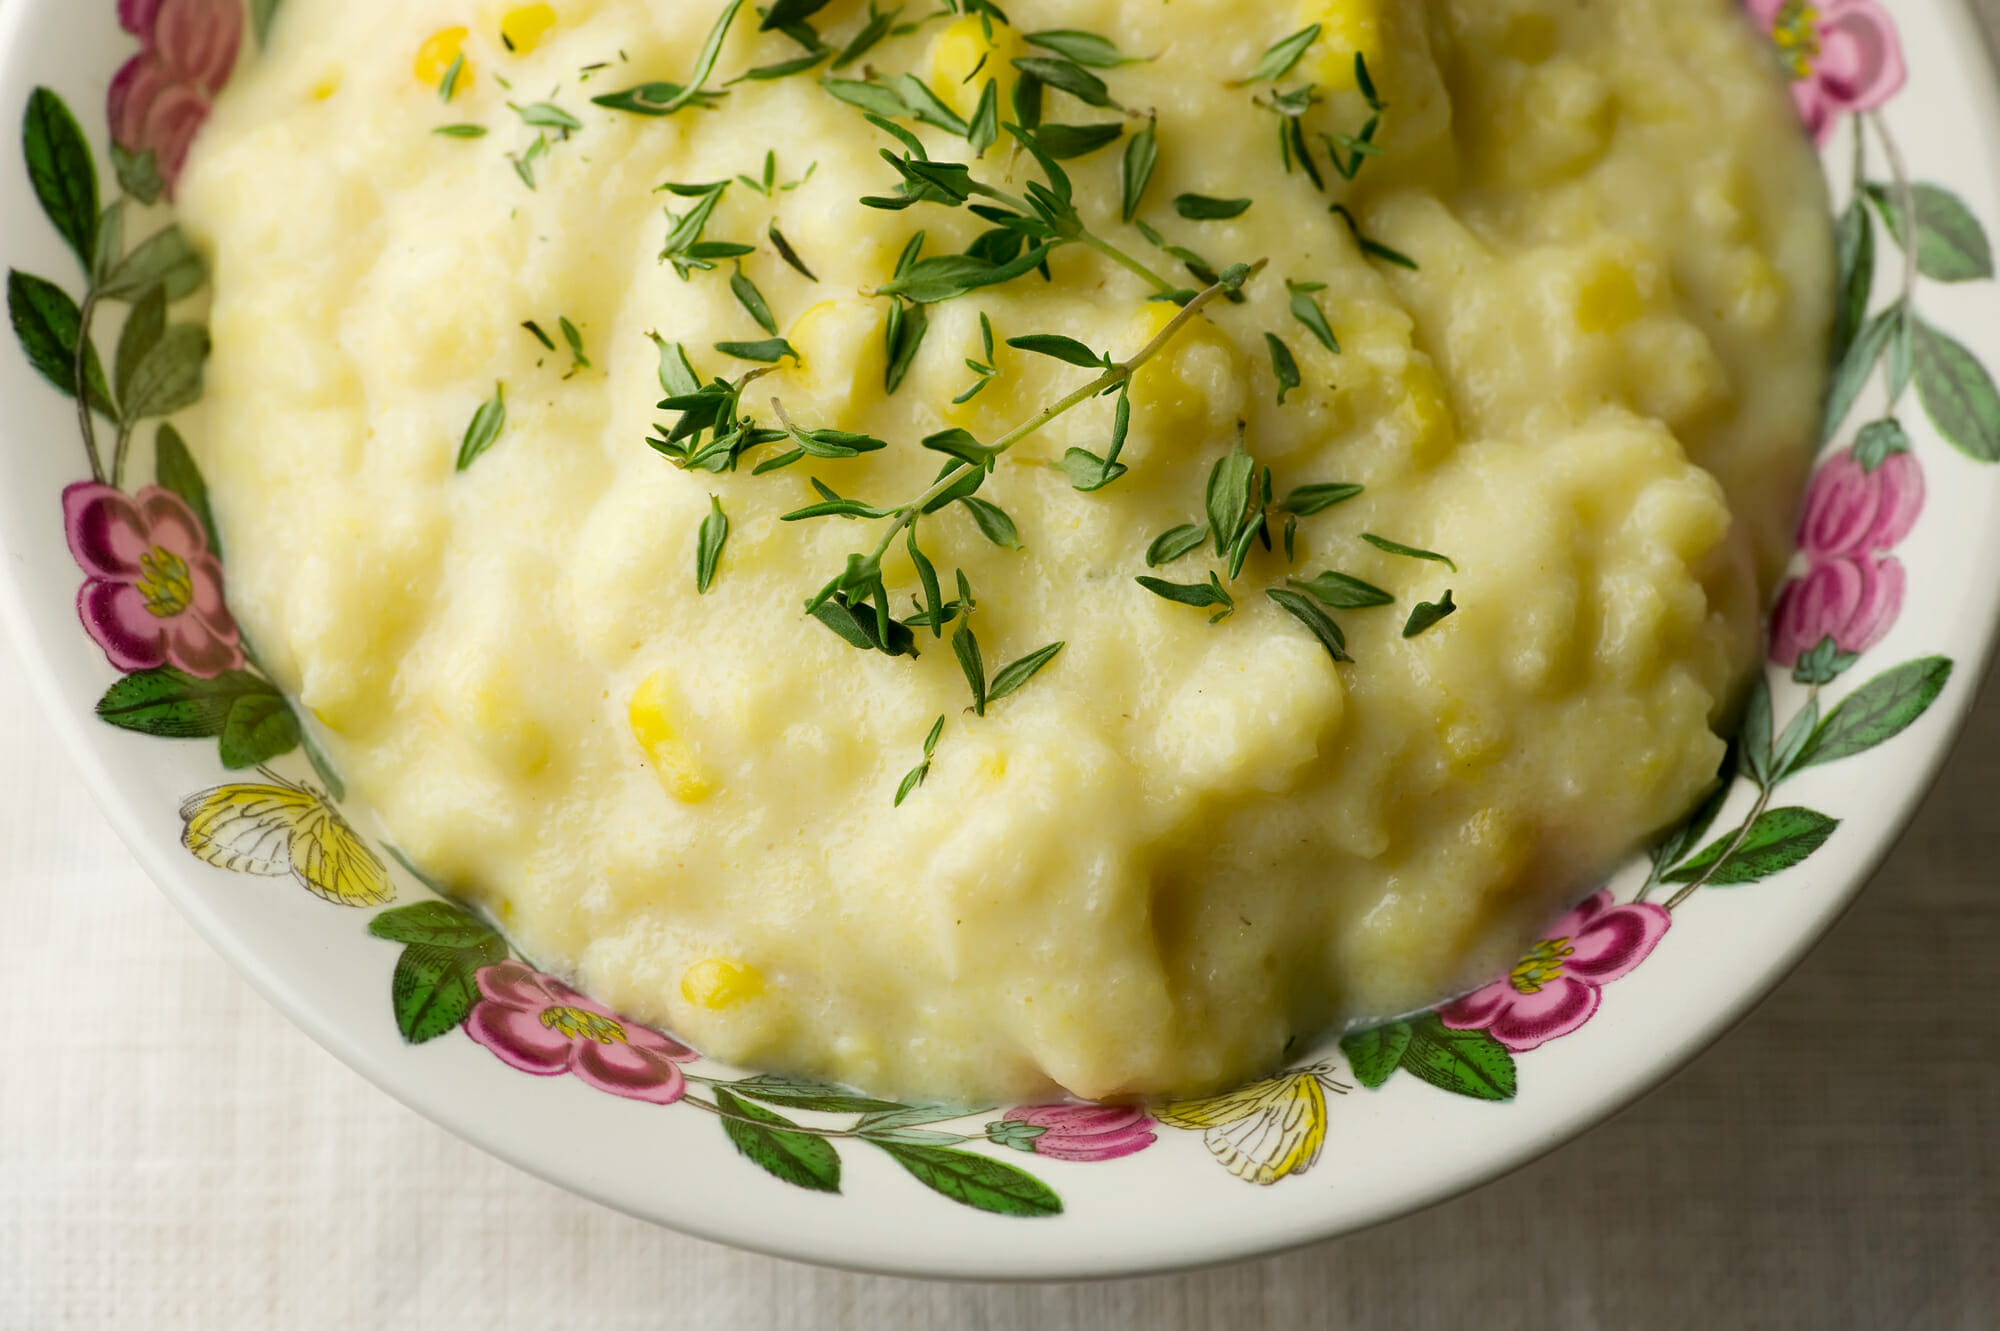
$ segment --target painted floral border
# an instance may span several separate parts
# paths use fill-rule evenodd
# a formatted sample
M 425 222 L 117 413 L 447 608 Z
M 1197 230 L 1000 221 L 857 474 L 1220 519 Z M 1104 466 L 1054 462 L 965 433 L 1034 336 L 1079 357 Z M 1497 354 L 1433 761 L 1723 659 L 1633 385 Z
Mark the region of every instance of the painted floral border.
M 1234 1176 L 1261 1186 L 1306 1173 L 1319 1158 L 1328 1126 L 1328 1097 L 1353 1090 L 1330 1057 L 1218 1096 L 1149 1107 L 1050 1103 L 990 1112 L 888 1101 L 785 1075 L 707 1077 L 688 1046 L 623 1017 L 532 966 L 483 918 L 443 898 L 390 908 L 397 891 L 383 862 L 340 814 L 341 784 L 245 641 L 225 605 L 220 545 L 199 468 L 169 418 L 200 398 L 210 339 L 202 323 L 174 315 L 207 286 L 206 267 L 176 225 L 162 219 L 190 144 L 235 65 L 249 26 L 260 43 L 281 0 L 119 0 L 119 19 L 141 48 L 113 79 L 106 106 L 117 195 L 106 204 L 89 138 L 59 94 L 38 87 L 27 106 L 22 138 L 35 197 L 81 267 L 82 298 L 58 281 L 9 270 L 8 312 L 28 362 L 75 406 L 90 477 L 63 492 L 64 531 L 81 572 L 78 618 L 119 674 L 96 708 L 105 723 L 150 736 L 215 740 L 223 767 L 261 776 L 195 793 L 181 807 L 186 849 L 219 869 L 290 879 L 329 904 L 373 910 L 369 934 L 400 946 L 389 999 L 402 1039 L 415 1046 L 461 1031 L 511 1068 L 640 1102 L 705 1111 L 746 1159 L 787 1185 L 838 1194 L 845 1142 L 873 1147 L 940 1196 L 1000 1216 L 1061 1213 L 1061 1196 L 1037 1175 L 973 1146 L 1000 1147 L 1058 1162 L 1105 1162 L 1147 1149 L 1161 1126 L 1201 1134 L 1208 1151 Z M 1836 835 L 1838 820 L 1776 797 L 1799 772 L 1866 753 L 1914 724 L 1940 695 L 1954 668 L 1943 656 L 1902 662 L 1827 700 L 1897 621 L 1907 583 L 1895 552 L 1925 507 L 1925 473 L 1900 416 L 1912 391 L 1942 440 L 1977 463 L 2000 462 L 2000 392 L 1975 355 L 1920 314 L 1921 284 L 1990 281 L 1996 273 L 1985 228 L 1953 193 L 1912 179 L 1882 111 L 1907 76 L 1897 28 L 1876 0 L 1744 0 L 1788 69 L 1801 119 L 1823 151 L 1845 130 L 1852 142 L 1849 196 L 1836 226 L 1841 270 L 1826 436 L 1850 441 L 1817 468 L 1799 529 L 1797 566 L 1772 610 L 1771 657 L 1804 696 L 1780 724 L 1769 677 L 1758 679 L 1713 796 L 1652 850 L 1651 871 L 1629 901 L 1602 889 L 1557 921 L 1506 975 L 1456 1001 L 1341 1038 L 1339 1051 L 1355 1084 L 1378 1089 L 1400 1072 L 1451 1094 L 1498 1103 L 1516 1098 L 1522 1056 L 1580 1029 L 1600 1008 L 1605 987 L 1646 961 L 1696 892 L 1760 883 L 1806 860 Z M 129 486 L 131 445 L 155 421 L 153 484 Z M 1889 393 L 1886 412 L 1849 430 L 1852 410 L 1879 373 Z M 115 304 L 127 311 L 107 368 L 95 332 L 96 315 Z M 287 779 L 268 765 L 302 749 L 321 785 Z M 1724 831 L 1713 826 L 1736 787 L 1755 792 L 1748 813 Z M 1885 268 L 1893 299 L 1876 301 Z M 161 221 L 135 244 L 128 231 Z

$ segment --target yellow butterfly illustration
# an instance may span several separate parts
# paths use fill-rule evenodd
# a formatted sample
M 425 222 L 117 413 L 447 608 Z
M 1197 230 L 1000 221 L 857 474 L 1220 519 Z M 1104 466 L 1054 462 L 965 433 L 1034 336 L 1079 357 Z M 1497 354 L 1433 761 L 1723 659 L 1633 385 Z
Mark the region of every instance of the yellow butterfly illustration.
M 1266 1187 L 1287 1176 L 1307 1173 L 1318 1160 L 1325 1138 L 1327 1119 L 1325 1092 L 1344 1094 L 1349 1087 L 1332 1077 L 1330 1062 L 1289 1073 L 1210 1098 L 1170 1103 L 1154 1113 L 1159 1122 L 1186 1130 L 1204 1130 L 1207 1149 L 1235 1176 Z
M 288 875 L 329 903 L 360 908 L 392 902 L 396 892 L 382 864 L 322 793 L 308 786 L 292 783 L 261 767 L 270 784 L 231 784 L 191 795 L 181 806 L 184 847 L 208 864 L 235 872 L 276 877 Z

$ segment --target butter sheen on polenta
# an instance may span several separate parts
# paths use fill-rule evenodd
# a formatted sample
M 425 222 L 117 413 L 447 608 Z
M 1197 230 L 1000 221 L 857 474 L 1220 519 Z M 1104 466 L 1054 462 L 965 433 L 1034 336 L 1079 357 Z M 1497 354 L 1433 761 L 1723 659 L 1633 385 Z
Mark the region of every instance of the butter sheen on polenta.
M 1060 656 L 978 717 L 950 641 L 920 630 L 917 659 L 854 650 L 801 607 L 882 524 L 782 520 L 829 487 L 885 505 L 924 493 L 946 460 L 916 441 L 955 428 L 990 443 L 1091 375 L 1005 339 L 1049 333 L 1126 358 L 1174 317 L 1135 270 L 1077 243 L 1036 273 L 926 306 L 927 332 L 893 395 L 883 285 L 920 227 L 930 256 L 965 251 L 988 225 L 959 207 L 862 208 L 899 184 L 878 150 L 902 148 L 807 72 L 727 83 L 802 49 L 743 10 L 705 87 L 727 97 L 655 117 L 594 105 L 592 97 L 688 76 L 722 4 L 633 0 L 289 0 L 265 57 L 223 95 L 180 187 L 186 221 L 215 259 L 214 355 L 199 445 L 231 563 L 233 606 L 262 661 L 320 722 L 323 746 L 397 846 L 595 996 L 728 1059 L 910 1095 L 970 1100 L 1201 1093 L 1252 1076 L 1331 1023 L 1420 1007 L 1505 969 L 1533 929 L 1709 788 L 1735 694 L 1757 654 L 1760 593 L 1779 569 L 1822 395 L 1832 264 L 1826 197 L 1783 86 L 1732 0 L 1062 0 L 1007 0 L 1005 25 L 949 15 L 885 38 L 835 78 L 914 76 L 952 114 L 974 120 L 990 78 L 1002 120 L 1046 29 L 1095 33 L 1141 63 L 1094 67 L 1115 107 L 1045 89 L 1045 121 L 1119 126 L 1119 142 L 1064 163 L 1088 229 L 1173 284 L 1207 285 L 1121 217 L 1120 164 L 1132 135 L 1154 122 L 1159 160 L 1136 217 L 1216 267 L 1268 259 L 1237 303 L 1215 303 L 1133 378 L 1125 476 L 1085 494 L 1060 466 L 1070 448 L 1104 453 L 1113 403 L 1086 404 L 1007 452 L 979 492 L 1018 524 L 1020 550 L 990 542 L 962 504 L 923 520 L 922 542 L 947 584 L 966 572 L 988 671 L 1059 640 Z M 776 445 L 721 473 L 679 469 L 643 442 L 663 418 L 655 334 L 685 347 L 703 381 L 760 368 L 711 348 L 769 338 L 731 286 L 735 260 L 680 276 L 660 248 L 689 200 L 659 187 L 727 181 L 705 237 L 757 246 L 739 261 L 792 350 L 744 392 L 746 412 L 889 440 L 884 450 L 753 475 Z M 1247 557 L 1225 620 L 1142 589 L 1138 575 L 1193 585 L 1229 570 L 1209 547 L 1153 570 L 1145 551 L 1169 527 L 1207 522 L 1203 492 L 1239 427 L 1276 489 L 1346 482 L 1366 488 Z M 1395 605 L 1338 612 L 1348 664 L 1263 593 L 1332 569 L 1389 591 Z M 1274 94 L 1315 85 L 1301 128 L 1325 187 L 1283 157 Z M 1383 105 L 1374 154 L 1343 180 L 1321 136 L 1355 135 L 1371 114 L 1358 54 Z M 1045 177 L 1003 131 L 973 173 L 1012 194 Z M 459 442 L 501 382 L 508 414 L 500 438 L 461 473 Z M 1242 84 L 1272 44 L 1314 23 L 1320 32 L 1277 83 Z M 711 590 L 696 593 L 697 546 L 716 500 L 730 524 Z M 839 49 L 869 20 L 857 0 L 835 0 L 810 20 Z M 883 571 L 903 615 L 920 581 L 898 539 Z M 905 118 L 936 161 L 972 160 L 966 139 Z M 893 803 L 937 717 L 947 721 L 923 784 Z M 1252 201 L 1238 217 L 1191 221 L 1179 196 Z M 1406 639 L 1411 612 L 1451 591 L 1456 612 Z M 1295 315 L 1292 283 L 1322 311 L 1337 354 Z M 1283 395 L 1266 333 L 1281 338 L 1303 381 Z M 1362 533 L 1449 556 L 1455 569 L 1363 542 Z M 570 132 L 521 114 L 541 100 L 579 121 Z M 813 277 L 777 253 L 773 225 Z

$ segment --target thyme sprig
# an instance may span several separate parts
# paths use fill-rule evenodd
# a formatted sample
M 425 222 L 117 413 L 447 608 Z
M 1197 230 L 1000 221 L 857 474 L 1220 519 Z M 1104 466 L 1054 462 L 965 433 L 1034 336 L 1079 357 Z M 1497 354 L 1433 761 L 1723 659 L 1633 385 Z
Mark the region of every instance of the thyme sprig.
M 897 212 L 923 203 L 968 210 L 994 226 L 968 254 L 936 257 L 916 263 L 877 292 L 905 296 L 920 303 L 935 303 L 980 287 L 1007 282 L 1044 266 L 1052 253 L 1068 244 L 1085 244 L 1137 276 L 1161 295 L 1180 297 L 1184 291 L 1086 225 L 1075 204 L 1075 185 L 1043 138 L 1053 126 L 1030 129 L 1010 120 L 1001 127 L 1035 160 L 1045 179 L 1029 182 L 1018 196 L 977 179 L 966 162 L 933 161 L 921 140 L 876 108 L 863 108 L 870 123 L 898 140 L 906 151 L 881 150 L 881 156 L 902 178 L 897 194 L 862 198 L 864 206 Z
M 1104 367 L 1094 377 L 987 446 L 962 429 L 929 436 L 923 445 L 951 456 L 932 485 L 910 501 L 891 506 L 875 506 L 843 497 L 816 480 L 823 502 L 786 516 L 791 521 L 830 517 L 888 523 L 871 552 L 849 554 L 845 568 L 806 602 L 805 611 L 856 647 L 894 655 L 917 654 L 910 622 L 896 621 L 883 575 L 883 559 L 896 541 L 908 532 L 911 550 L 920 556 L 915 530 L 922 518 L 956 504 L 964 505 L 987 536 L 1003 546 L 1019 543 L 1011 518 L 975 496 L 1000 457 L 1080 405 L 1126 388 L 1136 371 L 1162 352 L 1209 304 L 1253 279 L 1267 265 L 1263 262 L 1233 267 L 1208 289 L 1195 295 L 1150 341 L 1124 361 L 1115 361 L 1082 347 L 1032 339 L 1014 339 L 1046 354 L 1060 350 L 1062 359 Z M 919 607 L 930 627 L 941 628 L 948 610 L 940 601 L 933 577 L 924 579 L 928 600 Z M 971 590 L 961 577 L 960 617 L 971 611 Z

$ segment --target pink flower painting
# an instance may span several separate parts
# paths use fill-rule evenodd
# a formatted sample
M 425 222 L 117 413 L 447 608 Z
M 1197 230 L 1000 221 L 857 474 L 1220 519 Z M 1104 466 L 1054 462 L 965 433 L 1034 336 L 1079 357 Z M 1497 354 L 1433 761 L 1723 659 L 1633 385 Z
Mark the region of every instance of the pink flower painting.
M 660 1105 L 674 1104 L 686 1093 L 686 1083 L 678 1064 L 697 1056 L 685 1046 L 646 1027 L 629 1022 L 561 982 L 512 960 L 479 970 L 477 980 L 481 998 L 464 1024 L 467 1034 L 511 1067 L 536 1075 L 555 1076 L 571 1073 L 590 1087 L 618 1096 Z
M 1770 659 L 1788 668 L 1797 665 L 1799 658 L 1830 637 L 1839 653 L 1855 657 L 1878 644 L 1893 626 L 1902 606 L 1906 582 L 1903 566 L 1894 557 L 1863 555 L 1816 558 L 1803 576 L 1788 582 L 1781 590 L 1772 614 Z
M 1771 660 L 1789 668 L 1828 639 L 1839 653 L 1853 657 L 1878 644 L 1895 624 L 1902 607 L 1907 581 L 1902 563 L 1886 553 L 1910 534 L 1923 508 L 1927 494 L 1921 466 L 1911 452 L 1889 454 L 1871 472 L 1850 451 L 1830 459 L 1815 475 L 1806 499 L 1797 542 L 1808 563 L 1805 572 L 1781 587 L 1771 617 Z
M 170 197 L 194 138 L 233 68 L 241 42 L 244 17 L 240 0 L 119 0 L 121 26 L 138 37 L 143 49 L 120 69 L 109 91 L 108 114 L 114 142 L 135 156 L 151 151 Z
M 1850 450 L 1830 460 L 1814 477 L 1806 498 L 1798 536 L 1798 547 L 1810 557 L 1857 556 L 1891 550 L 1910 534 L 1925 504 L 1926 492 L 1922 470 L 1913 453 L 1892 453 L 1869 472 Z
M 1746 0 L 1750 13 L 1774 42 L 1793 79 L 1792 92 L 1803 123 L 1816 142 L 1824 146 L 1840 116 L 1867 111 L 1883 105 L 1903 87 L 1908 73 L 1894 21 L 1876 0 Z
M 1557 922 L 1508 975 L 1438 1010 L 1444 1026 L 1461 1030 L 1484 1029 L 1511 1052 L 1525 1052 L 1581 1028 L 1598 1009 L 1602 986 L 1634 970 L 1653 950 L 1670 927 L 1671 917 L 1664 907 L 1648 903 L 1615 905 L 1609 891 L 1599 891 Z
M 170 665 L 197 677 L 210 678 L 243 665 L 238 629 L 224 602 L 222 569 L 198 520 L 181 497 L 159 487 L 147 487 L 133 497 L 94 481 L 70 485 L 62 497 L 69 548 L 87 577 L 77 597 L 78 616 L 114 666 L 127 673 Z
M 1152 1118 L 1137 1107 L 1078 1103 L 1057 1103 L 1037 1106 L 1015 1107 L 986 1129 L 990 1139 L 1023 1151 L 1072 1162 L 1093 1162 L 1119 1158 L 1145 1149 L 1155 1141 Z

